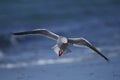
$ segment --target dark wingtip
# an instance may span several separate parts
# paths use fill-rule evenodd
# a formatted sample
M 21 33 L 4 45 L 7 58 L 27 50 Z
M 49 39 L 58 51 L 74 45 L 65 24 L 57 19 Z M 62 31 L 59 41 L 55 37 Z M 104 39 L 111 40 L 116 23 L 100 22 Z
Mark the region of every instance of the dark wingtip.
M 107 58 L 106 61 L 109 62 L 111 61 Z
M 14 35 L 23 35 L 25 33 L 22 32 L 18 32 L 20 33 L 11 33 Z
M 110 62 L 110 61 L 107 57 L 103 58 L 108 62 Z
M 17 35 L 17 33 L 10 33 L 13 35 Z
M 109 62 L 109 59 L 106 59 L 107 62 Z

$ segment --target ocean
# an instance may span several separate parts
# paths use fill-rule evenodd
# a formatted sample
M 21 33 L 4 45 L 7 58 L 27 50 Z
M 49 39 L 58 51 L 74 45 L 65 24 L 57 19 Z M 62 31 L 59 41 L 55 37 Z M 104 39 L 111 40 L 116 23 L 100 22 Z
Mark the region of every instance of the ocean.
M 70 63 L 74 62 L 78 62 L 82 63 L 78 65 L 82 65 L 85 57 L 86 56 L 85 62 L 89 61 L 91 60 L 94 64 L 94 59 L 97 59 L 98 61 L 103 60 L 88 48 L 76 48 L 72 46 L 70 46 L 72 53 L 64 55 L 59 59 L 59 58 L 54 52 L 51 48 L 56 44 L 56 42 L 40 35 L 31 35 L 17 36 L 13 36 L 12 33 L 17 32 L 30 30 L 39 29 L 46 29 L 51 31 L 59 35 L 69 37 L 83 37 L 90 41 L 93 45 L 97 47 L 102 53 L 112 59 L 117 57 L 117 61 L 120 61 L 119 56 L 120 58 L 120 5 L 120 1 L 118 0 L 89 0 L 91 1 L 85 0 L 9 0 L 0 0 L 0 70 L 8 69 L 25 68 L 31 66 L 37 66 L 53 64 Z M 55 78 L 57 80 L 64 80 L 69 79 L 62 75 L 61 78 Z M 0 73 L 1 80 L 9 80 L 5 77 L 1 77 L 2 73 Z M 38 75 L 37 78 L 33 77 L 29 80 L 37 80 L 39 79 Z M 42 80 L 48 80 L 47 78 L 43 77 Z M 96 78 L 90 78 L 90 80 L 96 80 Z M 12 80 L 16 80 L 18 78 L 11 78 Z M 51 66 L 47 69 L 52 70 Z M 23 76 L 22 80 L 26 80 L 26 76 L 25 79 Z M 44 75 L 48 75 L 48 73 L 44 73 Z M 51 79 L 53 79 L 54 78 L 53 74 Z M 103 79 L 101 80 L 107 80 L 107 78 Z M 95 56 L 93 57 L 91 59 L 91 56 Z M 96 58 L 94 57 L 98 57 L 98 59 Z M 29 69 L 27 72 L 29 73 Z M 27 75 L 27 74 L 23 72 L 23 73 Z M 86 80 L 85 78 L 81 78 Z M 119 80 L 119 78 L 115 79 Z M 73 80 L 73 78 L 70 79 Z M 78 59 L 73 59 L 76 58 Z M 45 70 L 44 68 L 43 71 Z

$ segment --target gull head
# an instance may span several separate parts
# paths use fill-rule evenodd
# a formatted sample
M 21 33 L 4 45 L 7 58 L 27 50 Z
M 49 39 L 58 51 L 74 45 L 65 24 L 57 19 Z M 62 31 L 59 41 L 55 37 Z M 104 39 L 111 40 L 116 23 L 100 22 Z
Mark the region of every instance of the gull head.
M 63 44 L 67 44 L 68 43 L 68 39 L 66 37 L 62 37 L 61 40 L 61 41 Z

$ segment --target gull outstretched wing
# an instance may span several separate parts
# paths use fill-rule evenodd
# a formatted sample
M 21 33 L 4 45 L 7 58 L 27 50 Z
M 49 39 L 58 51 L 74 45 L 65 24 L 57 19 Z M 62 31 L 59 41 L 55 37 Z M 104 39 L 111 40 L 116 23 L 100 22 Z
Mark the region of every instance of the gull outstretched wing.
M 21 32 L 13 33 L 13 35 L 20 35 L 33 34 L 40 34 L 53 39 L 56 40 L 59 38 L 59 35 L 56 34 L 45 29 L 36 29 L 31 31 L 27 31 Z
M 90 42 L 83 38 L 70 38 L 68 39 L 69 43 L 71 43 L 77 45 L 83 45 L 88 47 L 93 50 L 97 53 L 107 61 L 109 61 L 109 59 L 105 56 L 93 46 Z

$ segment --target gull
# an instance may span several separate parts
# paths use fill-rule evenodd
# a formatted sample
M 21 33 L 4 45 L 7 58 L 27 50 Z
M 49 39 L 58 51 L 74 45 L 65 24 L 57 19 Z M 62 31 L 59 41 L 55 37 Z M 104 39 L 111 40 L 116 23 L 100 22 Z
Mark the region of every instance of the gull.
M 60 36 L 52 32 L 45 29 L 34 29 L 36 30 L 26 31 L 13 33 L 13 35 L 19 35 L 34 34 L 40 34 L 47 37 L 52 39 L 56 41 L 56 44 L 53 48 L 55 52 L 56 52 L 58 56 L 60 56 L 64 53 L 66 52 L 67 53 L 72 51 L 67 47 L 71 44 L 72 44 L 77 47 L 82 46 L 80 45 L 86 46 L 94 51 L 102 57 L 107 61 L 109 61 L 109 59 L 105 56 L 97 49 L 87 40 L 86 39 L 81 37 L 79 38 L 69 38 L 62 36 Z

